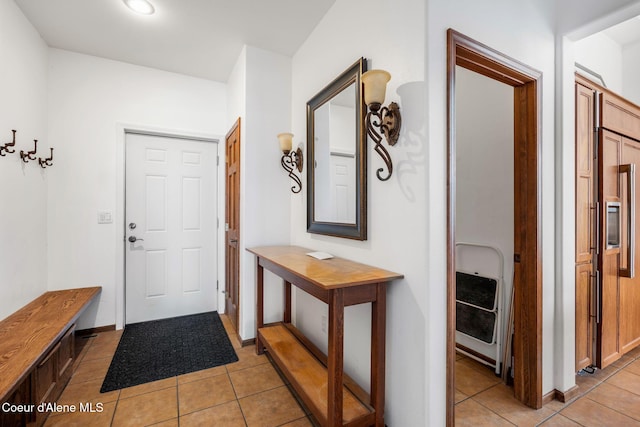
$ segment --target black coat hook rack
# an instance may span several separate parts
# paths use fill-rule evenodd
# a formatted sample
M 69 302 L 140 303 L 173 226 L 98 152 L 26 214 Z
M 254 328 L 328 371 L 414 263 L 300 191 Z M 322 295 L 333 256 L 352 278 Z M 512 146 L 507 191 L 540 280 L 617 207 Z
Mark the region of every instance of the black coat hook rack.
M 50 148 L 50 155 L 49 157 L 44 159 L 41 157 L 38 158 L 39 165 L 43 168 L 45 168 L 53 165 L 52 161 L 53 159 L 53 148 Z
M 34 149 L 30 151 L 26 152 L 23 150 L 20 151 L 20 156 L 21 158 L 24 163 L 28 163 L 30 159 L 31 160 L 36 160 L 36 156 L 35 155 L 37 151 L 37 142 L 39 141 L 34 139 Z
M 16 130 L 12 130 L 13 135 L 12 142 L 7 143 L 2 146 L 0 146 L 0 156 L 6 156 L 7 153 L 14 153 L 16 149 L 13 149 L 9 148 L 15 146 L 16 142 L 15 141 Z

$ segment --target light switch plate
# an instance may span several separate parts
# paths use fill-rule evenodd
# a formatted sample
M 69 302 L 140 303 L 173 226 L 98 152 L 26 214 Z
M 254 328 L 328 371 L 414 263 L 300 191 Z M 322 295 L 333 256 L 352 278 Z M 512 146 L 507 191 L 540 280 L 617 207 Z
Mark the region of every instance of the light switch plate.
M 113 223 L 112 211 L 98 211 L 98 224 L 109 224 Z

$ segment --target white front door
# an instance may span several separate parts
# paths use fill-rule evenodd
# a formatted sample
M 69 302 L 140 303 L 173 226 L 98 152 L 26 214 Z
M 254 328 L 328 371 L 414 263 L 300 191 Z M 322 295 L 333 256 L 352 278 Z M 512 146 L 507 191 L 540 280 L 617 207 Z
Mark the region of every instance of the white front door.
M 126 239 L 125 243 L 126 263 L 126 324 L 217 310 L 216 280 L 217 276 L 217 143 L 161 136 L 126 133 Z
M 331 170 L 330 181 L 331 201 L 330 206 L 335 207 L 335 211 L 332 221 L 349 224 L 356 224 L 356 215 L 355 211 L 356 205 L 356 194 L 355 187 L 356 183 L 355 168 L 355 157 L 353 154 L 331 153 L 330 160 L 330 166 Z

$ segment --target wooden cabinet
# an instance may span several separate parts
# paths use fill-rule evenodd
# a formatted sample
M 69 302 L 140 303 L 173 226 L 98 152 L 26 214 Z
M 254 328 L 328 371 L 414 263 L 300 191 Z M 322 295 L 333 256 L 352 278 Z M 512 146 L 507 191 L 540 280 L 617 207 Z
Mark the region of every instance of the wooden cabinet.
M 636 195 L 640 182 L 640 151 L 640 107 L 602 87 L 577 75 L 576 80 L 576 370 L 593 363 L 589 353 L 592 330 L 591 323 L 596 321 L 595 365 L 603 369 L 640 344 L 640 263 L 637 256 L 640 239 L 640 217 L 634 213 L 640 212 L 640 200 Z M 597 256 L 592 256 L 595 249 Z
M 321 426 L 384 426 L 385 372 L 386 297 L 386 286 L 393 280 L 404 277 L 399 274 L 339 258 L 320 260 L 305 255 L 311 250 L 290 246 L 274 246 L 247 249 L 257 256 L 257 328 L 256 349 L 259 354 L 266 350 Z M 371 332 L 371 384 L 369 395 L 343 372 L 344 307 L 364 303 L 372 303 Z M 326 356 L 298 330 L 291 323 L 291 285 L 297 287 L 329 305 L 328 352 Z M 264 304 L 264 268 L 283 278 L 285 284 L 283 323 L 265 326 L 263 322 Z
M 27 411 L 0 411 L 0 427 L 27 426 L 42 426 L 49 414 L 38 409 L 38 405 L 42 403 L 53 403 L 58 399 L 71 377 L 74 358 L 74 335 L 75 325 L 70 327 L 56 344 L 42 359 L 18 386 L 8 399 L 2 401 L 15 405 L 28 405 L 32 408 Z
M 38 410 L 39 403 L 55 403 L 72 375 L 75 356 L 74 336 L 75 322 L 92 301 L 96 299 L 101 291 L 100 287 L 49 291 L 0 322 L 0 404 L 19 405 L 7 410 L 0 410 L 0 427 L 8 427 L 21 426 L 38 427 L 44 424 L 48 414 Z

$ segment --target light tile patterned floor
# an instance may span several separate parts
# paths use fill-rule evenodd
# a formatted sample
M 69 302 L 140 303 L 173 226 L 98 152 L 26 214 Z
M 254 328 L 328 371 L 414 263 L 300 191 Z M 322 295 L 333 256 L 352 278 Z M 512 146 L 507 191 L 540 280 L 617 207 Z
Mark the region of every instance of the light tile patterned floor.
M 227 317 L 223 315 L 222 319 L 240 360 L 235 363 L 103 394 L 99 390 L 121 335 L 121 331 L 106 332 L 89 339 L 78 338 L 78 342 L 83 344 L 73 377 L 57 403 L 63 405 L 84 403 L 103 404 L 103 412 L 54 414 L 49 417 L 45 426 L 83 426 L 140 426 L 173 427 L 181 426 L 300 427 L 313 425 L 265 356 L 256 356 L 254 346 L 242 348 L 237 340 Z M 514 399 L 512 389 L 503 385 L 490 369 L 468 358 L 458 355 L 456 363 L 456 426 L 598 426 L 640 426 L 640 347 L 625 356 L 611 366 L 592 375 L 576 377 L 582 395 L 567 404 L 554 401 L 537 410 L 530 409 Z
M 461 355 L 457 355 L 456 366 L 456 426 L 542 426 L 546 427 L 557 426 L 590 426 L 599 427 L 640 426 L 640 348 L 637 348 L 610 366 L 591 375 L 577 376 L 576 382 L 580 388 L 580 396 L 565 404 L 554 400 L 538 410 L 528 408 L 513 397 L 513 389 L 504 385 L 494 374 L 492 369 Z
M 104 332 L 92 338 L 77 338 L 79 344 L 85 344 L 80 351 L 74 375 L 57 403 L 63 405 L 77 405 L 89 402 L 103 404 L 103 411 L 91 413 L 85 412 L 51 414 L 44 426 L 84 427 L 91 426 L 145 426 L 168 427 L 172 426 L 259 427 L 307 427 L 313 425 L 266 357 L 256 355 L 254 346 L 241 347 L 226 316 L 221 316 L 239 358 L 239 362 L 102 394 L 99 391 L 120 338 L 122 331 Z

